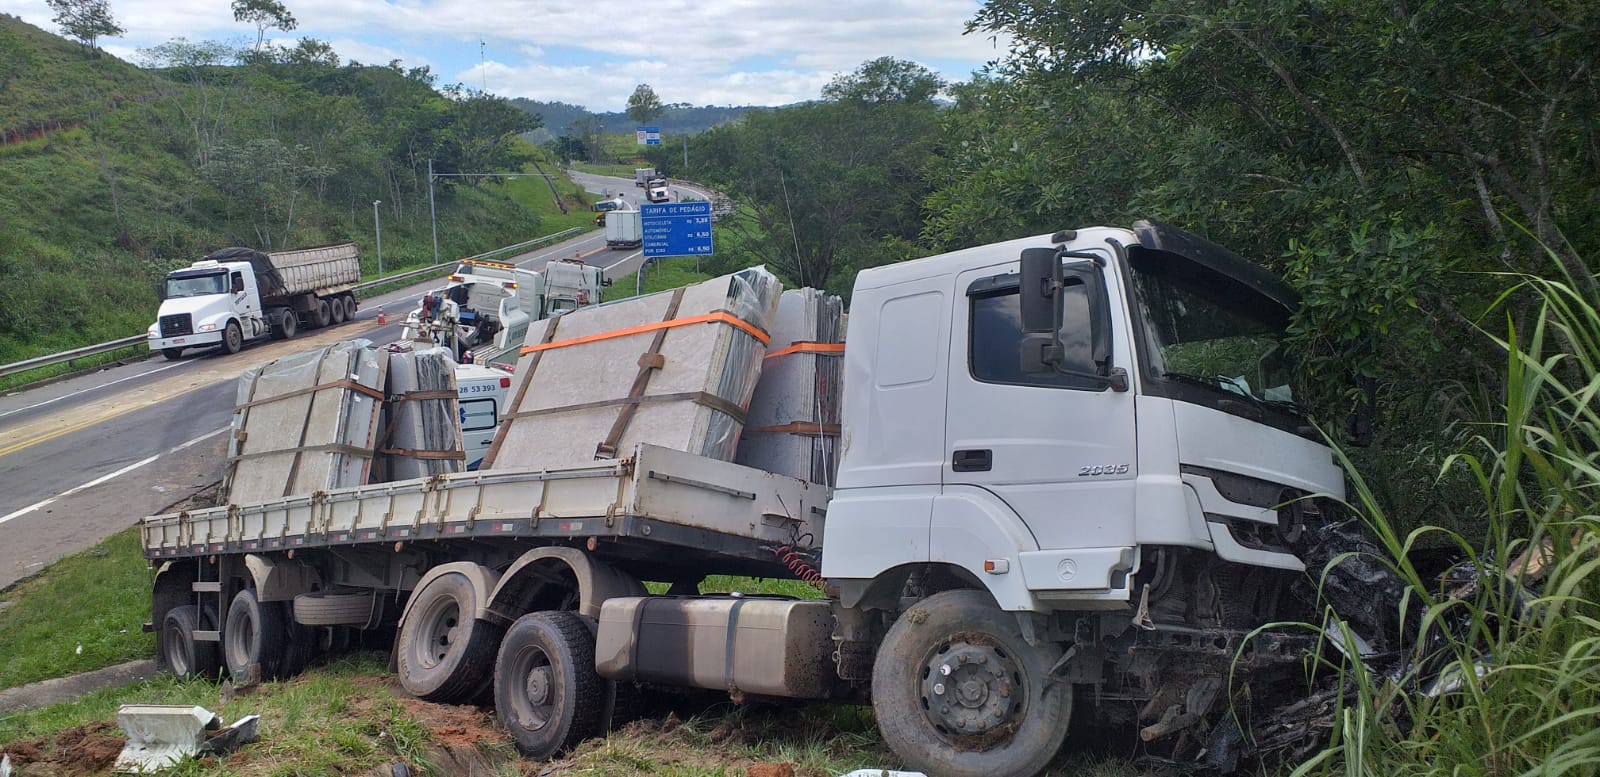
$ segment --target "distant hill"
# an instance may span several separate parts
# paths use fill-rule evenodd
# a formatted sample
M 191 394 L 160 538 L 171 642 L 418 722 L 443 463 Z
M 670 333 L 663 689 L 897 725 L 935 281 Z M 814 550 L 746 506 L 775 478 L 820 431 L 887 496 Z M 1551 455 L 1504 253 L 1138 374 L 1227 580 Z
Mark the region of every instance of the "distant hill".
M 158 281 L 166 271 L 226 245 L 271 249 L 349 241 L 360 243 L 368 273 L 376 272 L 374 200 L 379 202 L 386 270 L 432 261 L 427 165 L 439 171 L 518 169 L 533 150 L 507 136 L 526 126 L 525 115 L 496 98 L 454 99 L 437 91 L 427 70 L 296 61 L 288 56 L 240 66 L 200 65 L 145 70 L 27 24 L 13 15 L 0 17 L 0 364 L 142 332 L 156 311 Z M 541 218 L 498 185 L 442 179 L 436 185 L 440 251 L 445 256 L 469 255 L 540 235 Z
M 631 133 L 636 125 L 624 112 L 592 112 L 582 106 L 559 102 L 546 102 L 519 98 L 511 101 L 513 105 L 542 118 L 543 126 L 529 136 L 537 142 L 543 142 L 560 136 L 573 134 L 572 129 L 574 122 L 597 118 L 609 134 Z M 698 134 L 716 126 L 733 122 L 749 111 L 770 109 L 763 106 L 695 106 L 685 103 L 665 105 L 662 114 L 651 122 L 650 126 L 658 126 L 664 134 Z

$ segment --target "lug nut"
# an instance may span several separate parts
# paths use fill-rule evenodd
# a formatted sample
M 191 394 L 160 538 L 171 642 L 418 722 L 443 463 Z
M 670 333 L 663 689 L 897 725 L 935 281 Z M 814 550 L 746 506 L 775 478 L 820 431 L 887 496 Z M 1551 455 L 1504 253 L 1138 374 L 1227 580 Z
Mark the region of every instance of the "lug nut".
M 980 654 L 977 659 L 979 664 L 986 664 L 988 659 L 987 654 Z
M 948 664 L 942 664 L 939 670 L 940 675 L 945 676 L 949 676 L 952 671 L 952 667 Z
M 936 683 L 933 688 L 935 695 L 943 695 L 945 692 L 945 687 L 943 683 Z
M 960 654 L 957 658 L 958 663 L 962 664 L 966 664 L 968 661 L 968 656 L 965 654 Z

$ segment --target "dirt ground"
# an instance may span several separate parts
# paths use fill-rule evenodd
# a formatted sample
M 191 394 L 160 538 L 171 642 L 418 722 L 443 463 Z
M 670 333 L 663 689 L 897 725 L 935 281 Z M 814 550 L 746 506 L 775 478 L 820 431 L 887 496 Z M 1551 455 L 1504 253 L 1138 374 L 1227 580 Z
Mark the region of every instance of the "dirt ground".
M 50 737 L 13 742 L 5 746 L 6 752 L 10 755 L 15 777 L 88 777 L 108 772 L 125 744 L 125 738 L 112 723 L 97 722 L 64 730 Z

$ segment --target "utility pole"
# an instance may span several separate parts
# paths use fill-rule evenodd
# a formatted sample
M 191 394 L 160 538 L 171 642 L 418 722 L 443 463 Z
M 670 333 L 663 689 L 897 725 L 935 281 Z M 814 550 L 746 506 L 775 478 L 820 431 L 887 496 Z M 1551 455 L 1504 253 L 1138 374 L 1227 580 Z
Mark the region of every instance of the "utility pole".
M 383 265 L 383 259 L 381 239 L 381 224 L 379 214 L 379 206 L 382 200 L 374 200 L 373 204 L 375 228 L 377 244 L 379 277 L 380 279 L 384 276 Z
M 428 164 L 428 177 L 430 212 L 430 220 L 432 227 L 433 255 L 433 265 L 439 264 L 439 258 L 437 234 L 437 224 L 434 195 L 434 184 L 433 161 L 430 157 Z
M 687 133 L 683 137 L 683 162 L 685 170 L 685 175 L 687 175 L 689 162 L 688 161 Z

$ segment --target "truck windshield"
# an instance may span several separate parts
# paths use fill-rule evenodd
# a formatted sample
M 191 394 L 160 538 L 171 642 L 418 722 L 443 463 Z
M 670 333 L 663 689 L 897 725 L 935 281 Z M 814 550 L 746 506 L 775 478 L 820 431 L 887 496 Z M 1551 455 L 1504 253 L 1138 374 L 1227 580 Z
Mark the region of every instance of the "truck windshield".
M 1267 297 L 1240 291 L 1242 287 L 1225 277 L 1197 268 L 1178 270 L 1169 263 L 1149 258 L 1136 258 L 1131 261 L 1133 290 L 1143 321 L 1147 373 L 1150 378 L 1199 387 L 1223 399 L 1229 393 L 1255 403 L 1299 415 L 1291 387 L 1291 367 L 1283 344 L 1290 311 Z
M 227 293 L 229 289 L 226 273 L 212 273 L 214 274 L 170 276 L 166 279 L 166 299 L 202 296 Z

